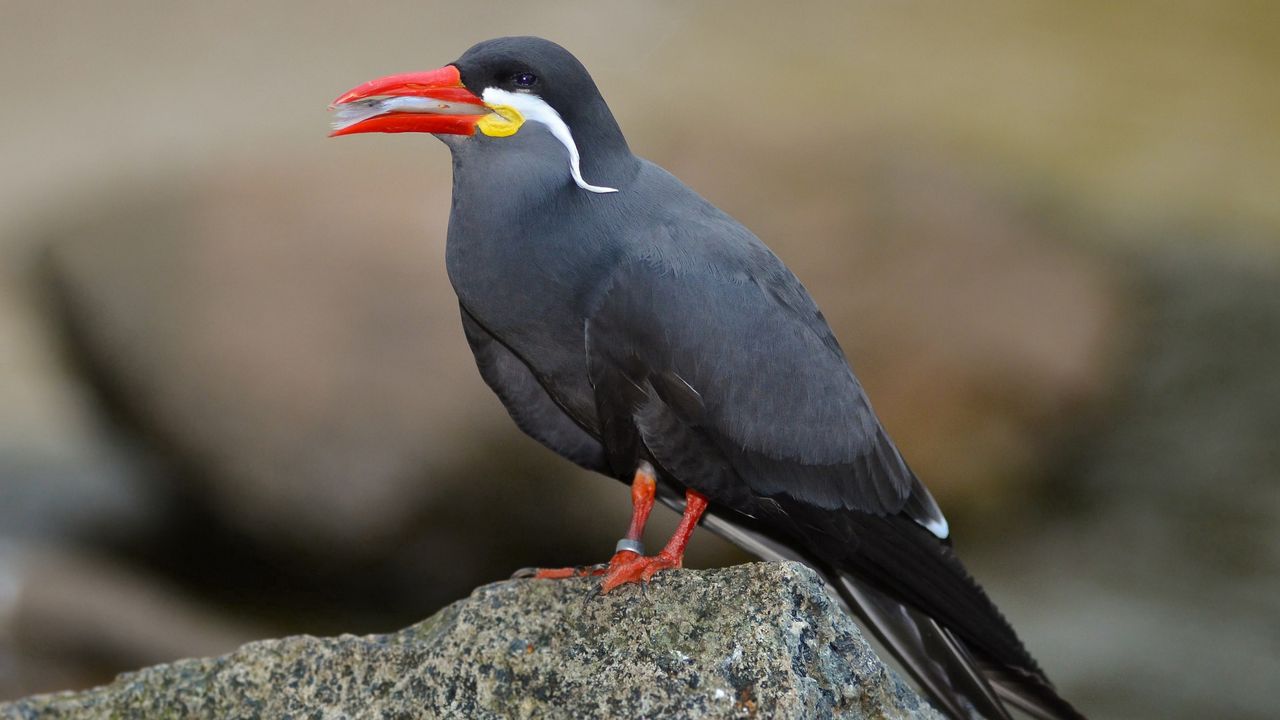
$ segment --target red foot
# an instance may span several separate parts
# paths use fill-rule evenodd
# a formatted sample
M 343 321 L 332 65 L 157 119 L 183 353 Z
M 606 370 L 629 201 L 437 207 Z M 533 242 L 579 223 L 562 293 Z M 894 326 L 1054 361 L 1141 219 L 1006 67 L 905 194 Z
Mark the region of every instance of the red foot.
M 595 572 L 594 568 L 586 567 L 567 567 L 563 568 L 537 568 L 533 577 L 536 579 L 563 579 L 589 575 Z
M 655 556 L 639 557 L 620 563 L 611 563 L 602 585 L 602 593 L 606 593 L 621 585 L 640 581 L 647 582 L 658 572 L 665 569 L 682 567 L 682 559 L 690 538 L 708 503 L 704 496 L 693 490 L 686 490 L 686 506 L 679 525 L 664 549 Z
M 538 568 L 534 574 L 534 579 L 563 579 L 577 577 L 599 576 L 611 572 L 616 567 L 631 561 L 639 557 L 636 553 L 624 550 L 616 552 L 607 565 L 586 566 L 559 568 Z
M 648 582 L 657 572 L 667 569 L 678 568 L 682 566 L 682 559 L 666 552 L 662 552 L 654 556 L 634 556 L 631 560 L 617 564 L 611 563 L 603 581 L 601 591 L 603 595 L 624 584 L 640 582 Z
M 598 566 L 581 568 L 537 569 L 532 576 L 541 579 L 552 579 L 604 575 L 601 593 L 607 593 L 623 584 L 648 581 L 660 570 L 682 567 L 682 559 L 690 538 L 708 504 L 707 498 L 694 490 L 687 488 L 685 508 L 680 522 L 664 549 L 658 555 L 645 557 L 629 550 L 618 550 L 605 567 Z M 653 504 L 655 495 L 655 483 L 652 467 L 647 463 L 641 463 L 632 484 L 633 515 L 632 522 L 624 539 L 636 547 Z M 516 577 L 527 577 L 526 571 L 521 571 Z

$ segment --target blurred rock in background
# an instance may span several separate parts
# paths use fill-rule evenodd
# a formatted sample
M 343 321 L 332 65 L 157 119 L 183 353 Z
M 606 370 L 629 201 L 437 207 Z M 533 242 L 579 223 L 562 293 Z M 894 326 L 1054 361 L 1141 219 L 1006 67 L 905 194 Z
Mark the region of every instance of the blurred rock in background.
M 323 105 L 341 89 L 382 73 L 441 65 L 483 37 L 532 32 L 564 42 L 590 66 L 636 151 L 662 164 L 757 232 L 793 267 L 823 308 L 890 431 L 952 517 L 960 550 L 1065 693 L 1092 717 L 1274 717 L 1280 637 L 1273 628 L 1280 588 L 1280 445 L 1280 214 L 1275 92 L 1265 92 L 1280 60 L 1263 30 L 1280 20 L 1269 7 L 1236 3 L 1196 6 L 815 5 L 800 13 L 758 3 L 648 4 L 558 2 L 478 11 L 474 4 L 390 4 L 328 12 L 299 4 L 7 8 L 0 29 L 0 78 L 15 97 L 40 98 L 39 111 L 7 113 L 0 140 L 0 468 L 0 698 L 101 682 L 120 670 L 183 656 L 219 654 L 256 635 L 384 631 L 405 625 L 519 567 L 599 561 L 609 553 L 629 510 L 623 485 L 577 471 L 519 434 L 473 370 L 442 259 L 449 186 L 447 151 L 429 137 L 326 139 Z M 689 564 L 716 565 L 744 559 L 734 548 L 702 535 Z M 651 543 L 674 524 L 659 512 Z
M 1115 717 L 1269 717 L 1275 714 L 1274 678 L 1280 677 L 1280 633 L 1274 621 L 1280 608 L 1280 548 L 1275 529 L 1280 517 L 1280 334 L 1280 264 L 1230 252 L 1182 249 L 1131 258 L 1144 316 L 1140 335 L 1131 339 L 1133 360 L 1112 398 L 1061 459 L 1060 475 L 1073 479 L 1077 499 L 1070 515 L 1042 522 L 1017 543 L 974 555 L 973 569 L 1015 617 L 1027 616 L 1019 629 L 1046 637 L 1039 657 L 1049 667 L 1063 667 L 1057 682 L 1080 689 L 1080 703 L 1102 707 Z

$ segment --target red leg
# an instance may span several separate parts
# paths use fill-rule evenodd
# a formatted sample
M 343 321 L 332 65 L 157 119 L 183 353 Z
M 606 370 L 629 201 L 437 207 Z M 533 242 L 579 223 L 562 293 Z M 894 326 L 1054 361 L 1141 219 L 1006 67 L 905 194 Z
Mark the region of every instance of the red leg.
M 631 498 L 633 506 L 633 514 L 627 531 L 618 548 L 606 567 L 538 569 L 533 576 L 539 579 L 559 579 L 571 577 L 603 574 L 617 565 L 641 557 L 643 532 L 655 501 L 656 493 L 656 479 L 652 465 L 642 461 L 637 468 L 631 487 Z
M 656 480 L 652 466 L 647 463 L 641 463 L 634 477 L 631 489 L 631 498 L 633 506 L 633 515 L 624 539 L 638 543 L 642 540 L 643 532 L 655 501 L 656 493 Z
M 686 490 L 686 506 L 680 523 L 665 547 L 655 556 L 633 558 L 616 563 L 612 561 L 602 584 L 602 593 L 606 593 L 624 584 L 642 581 L 646 582 L 661 570 L 681 567 L 685 551 L 698 522 L 706 509 L 707 503 L 706 497 L 693 490 Z

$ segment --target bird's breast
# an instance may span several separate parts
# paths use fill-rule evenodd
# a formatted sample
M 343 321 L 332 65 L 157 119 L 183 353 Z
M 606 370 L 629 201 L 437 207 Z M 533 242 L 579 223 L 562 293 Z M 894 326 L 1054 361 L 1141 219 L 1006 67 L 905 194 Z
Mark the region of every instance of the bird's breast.
M 609 270 L 598 252 L 589 252 L 570 233 L 559 234 L 539 223 L 504 224 L 499 222 L 451 218 L 446 254 L 447 272 L 462 305 L 487 331 L 520 357 L 561 405 L 582 416 L 594 415 L 594 404 L 587 375 L 584 330 L 588 300 L 595 285 L 607 278 Z

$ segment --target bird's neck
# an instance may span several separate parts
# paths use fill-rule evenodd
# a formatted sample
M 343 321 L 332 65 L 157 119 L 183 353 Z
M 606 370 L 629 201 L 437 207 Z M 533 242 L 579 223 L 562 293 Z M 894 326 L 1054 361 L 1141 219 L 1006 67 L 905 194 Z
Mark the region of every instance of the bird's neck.
M 592 102 L 585 103 L 573 116 L 565 119 L 571 128 L 581 156 L 582 172 L 589 182 L 615 187 L 634 176 L 638 169 L 639 161 L 631 152 L 625 137 L 610 110 L 601 97 Z

